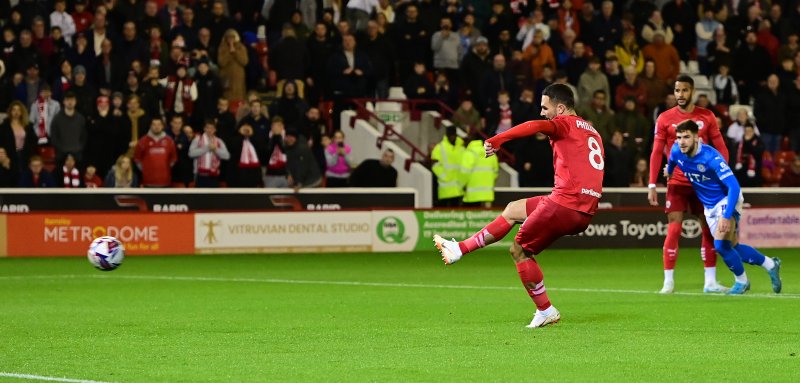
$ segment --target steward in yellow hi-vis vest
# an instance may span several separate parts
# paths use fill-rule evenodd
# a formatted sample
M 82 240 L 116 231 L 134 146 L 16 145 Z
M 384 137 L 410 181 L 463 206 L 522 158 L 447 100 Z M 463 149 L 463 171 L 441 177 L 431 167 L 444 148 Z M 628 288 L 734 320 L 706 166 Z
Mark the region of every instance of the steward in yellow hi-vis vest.
M 432 170 L 437 179 L 439 206 L 460 206 L 460 197 L 464 195 L 463 188 L 460 182 L 460 173 L 462 157 L 464 150 L 464 142 L 456 133 L 456 129 L 453 125 L 446 128 L 446 134 L 442 141 L 435 146 L 431 153 L 431 160 L 433 161 Z
M 476 136 L 469 142 L 462 157 L 461 168 L 461 184 L 465 186 L 463 201 L 466 206 L 468 204 L 476 206 L 490 206 L 494 199 L 494 189 L 496 180 L 498 176 L 499 166 L 497 156 L 493 156 L 486 158 L 483 140 Z

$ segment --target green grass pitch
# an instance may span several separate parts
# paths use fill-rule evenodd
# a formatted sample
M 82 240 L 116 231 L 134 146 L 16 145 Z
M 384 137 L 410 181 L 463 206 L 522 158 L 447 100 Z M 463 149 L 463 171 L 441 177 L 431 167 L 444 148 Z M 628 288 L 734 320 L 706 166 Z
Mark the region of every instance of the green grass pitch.
M 538 330 L 525 329 L 535 308 L 520 283 L 509 255 L 497 250 L 481 250 L 450 266 L 443 265 L 433 247 L 429 253 L 148 257 L 129 257 L 119 270 L 106 273 L 92 269 L 84 258 L 0 259 L 0 373 L 115 382 L 143 382 L 448 381 L 707 382 L 798 382 L 800 378 L 800 261 L 797 250 L 766 250 L 766 254 L 783 257 L 784 293 L 775 297 L 764 269 L 746 266 L 754 289 L 742 297 L 702 295 L 702 266 L 697 249 L 683 248 L 676 272 L 676 295 L 658 296 L 662 278 L 660 250 L 549 251 L 539 256 L 551 300 L 562 313 L 561 323 Z M 733 277 L 720 260 L 719 279 L 729 287 Z M 24 381 L 7 375 L 1 381 Z

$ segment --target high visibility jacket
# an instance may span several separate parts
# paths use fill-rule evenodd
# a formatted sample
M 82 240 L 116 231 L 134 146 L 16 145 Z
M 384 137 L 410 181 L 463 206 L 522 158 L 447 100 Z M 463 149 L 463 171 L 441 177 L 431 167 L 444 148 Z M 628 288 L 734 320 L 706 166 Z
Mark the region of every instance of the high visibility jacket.
M 462 138 L 456 138 L 456 143 L 452 146 L 445 136 L 442 141 L 435 146 L 431 153 L 431 159 L 436 161 L 431 168 L 437 178 L 438 188 L 438 200 L 463 196 L 463 188 L 460 182 L 460 173 L 462 156 L 464 151 L 464 144 Z
M 465 192 L 463 198 L 463 202 L 467 203 L 482 202 L 492 202 L 494 199 L 494 189 L 496 180 L 498 175 L 499 167 L 497 156 L 485 157 L 485 152 L 482 140 L 472 140 L 468 145 L 462 157 L 461 168 L 461 182 L 465 187 Z

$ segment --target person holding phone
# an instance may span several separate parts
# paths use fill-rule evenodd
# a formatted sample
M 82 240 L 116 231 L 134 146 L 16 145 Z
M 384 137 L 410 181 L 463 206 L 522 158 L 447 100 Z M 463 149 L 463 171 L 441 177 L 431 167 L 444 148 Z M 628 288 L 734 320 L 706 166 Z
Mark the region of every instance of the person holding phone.
M 326 187 L 347 187 L 351 171 L 350 160 L 349 156 L 351 152 L 351 147 L 344 142 L 345 137 L 343 131 L 335 131 L 331 144 L 325 149 L 326 169 Z

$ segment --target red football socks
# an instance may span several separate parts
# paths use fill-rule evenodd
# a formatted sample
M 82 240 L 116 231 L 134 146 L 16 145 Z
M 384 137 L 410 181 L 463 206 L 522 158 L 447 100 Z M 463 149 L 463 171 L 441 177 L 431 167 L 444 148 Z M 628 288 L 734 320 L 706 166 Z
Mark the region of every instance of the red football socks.
M 702 233 L 701 256 L 704 263 L 704 267 L 716 267 L 716 253 L 714 245 L 714 239 L 712 234 L 708 226 L 704 224 L 703 228 Z
M 501 215 L 478 232 L 469 238 L 458 243 L 460 249 L 463 255 L 479 248 L 482 248 L 503 238 L 512 228 L 512 224 L 509 222 Z
M 667 234 L 663 249 L 663 261 L 665 270 L 672 270 L 674 269 L 678 254 L 678 247 L 681 234 L 681 222 L 672 222 L 668 224 Z
M 524 287 L 534 302 L 538 310 L 542 311 L 545 310 L 551 306 L 543 281 L 543 274 L 537 262 L 533 259 L 528 259 L 520 263 L 516 263 L 517 269 Z

